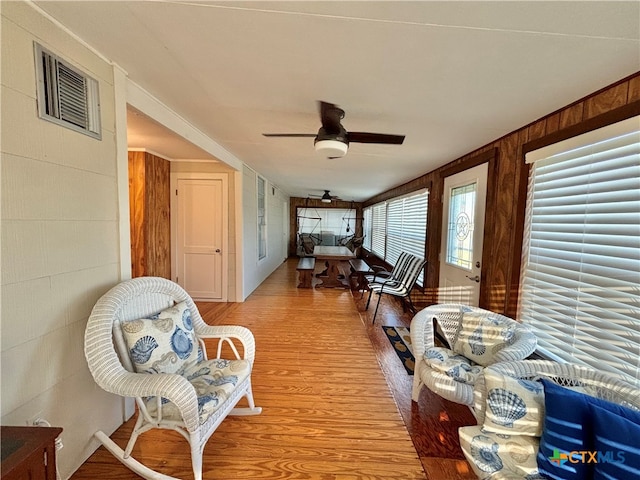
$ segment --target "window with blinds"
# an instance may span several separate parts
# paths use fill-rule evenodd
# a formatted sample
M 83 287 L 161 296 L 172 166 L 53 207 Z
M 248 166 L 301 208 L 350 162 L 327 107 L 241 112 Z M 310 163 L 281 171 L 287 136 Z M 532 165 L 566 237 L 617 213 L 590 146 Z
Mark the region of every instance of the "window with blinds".
M 395 265 L 401 253 L 406 252 L 424 258 L 425 254 L 426 227 L 427 217 L 427 190 L 420 193 L 392 200 L 387 205 L 387 242 L 385 259 L 390 265 Z M 423 285 L 423 273 L 421 273 L 417 281 L 419 285 Z
M 371 252 L 378 256 L 378 257 L 385 260 L 386 238 L 386 203 L 381 203 L 373 206 L 372 211 L 371 243 Z
M 267 226 L 266 211 L 266 180 L 258 175 L 257 180 L 257 215 L 258 237 L 258 260 L 264 259 L 267 255 L 267 237 L 266 230 Z
M 371 237 L 372 207 L 368 207 L 363 210 L 363 230 L 364 234 L 363 243 L 364 248 L 370 251 L 372 250 L 371 245 Z
M 618 374 L 640 386 L 640 116 L 528 153 L 526 162 L 531 163 L 525 223 L 519 318 L 532 326 L 536 333 L 541 351 L 554 359 L 583 364 Z
M 365 208 L 364 215 L 365 248 L 391 265 L 395 265 L 400 253 L 404 251 L 424 258 L 425 252 L 427 218 L 428 190 L 423 190 L 404 197 L 400 197 Z M 423 273 L 418 279 L 418 285 L 423 285 Z M 369 237 L 369 243 L 367 246 L 367 237 Z

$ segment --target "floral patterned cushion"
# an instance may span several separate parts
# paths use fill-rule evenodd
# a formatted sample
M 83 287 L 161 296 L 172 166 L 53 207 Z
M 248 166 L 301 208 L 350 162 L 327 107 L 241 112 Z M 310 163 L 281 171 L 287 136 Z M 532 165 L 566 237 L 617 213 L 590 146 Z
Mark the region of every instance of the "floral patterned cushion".
M 175 373 L 187 366 L 193 365 L 203 358 L 200 348 L 193 329 L 190 311 L 185 302 L 182 302 L 149 317 L 121 323 L 122 330 L 134 368 L 139 373 Z
M 443 373 L 458 382 L 473 385 L 477 377 L 481 373 L 482 368 L 472 362 L 467 358 L 448 349 L 443 347 L 432 347 L 425 351 L 424 357 L 427 364 L 433 369 Z
M 515 331 L 517 324 L 505 318 L 501 318 L 480 314 L 473 312 L 464 312 L 460 324 L 460 328 L 456 336 L 453 347 L 454 351 L 468 358 L 474 362 L 483 366 L 487 366 L 493 362 L 493 357 L 496 352 L 513 343 Z
M 530 480 L 543 478 L 538 472 L 536 458 L 539 446 L 539 438 L 531 436 L 525 436 L 515 435 L 511 436 L 490 432 L 479 426 L 467 426 L 459 429 L 461 447 L 473 470 L 480 479 L 491 478 L 517 478 Z
M 514 378 L 494 371 L 489 367 L 484 372 L 487 394 L 484 426 L 485 430 L 495 433 L 518 435 L 541 436 L 544 417 L 544 390 L 541 382 Z
M 198 398 L 198 410 L 201 424 L 205 423 L 214 412 L 219 408 L 235 389 L 235 387 L 249 376 L 251 369 L 250 361 L 244 360 L 236 360 L 214 359 L 202 361 L 195 365 L 186 366 L 176 372 L 189 380 L 194 387 Z M 181 413 L 174 404 L 164 398 L 161 400 L 162 406 L 162 418 L 171 420 L 182 421 Z M 146 398 L 147 409 L 152 416 L 157 415 L 157 397 Z

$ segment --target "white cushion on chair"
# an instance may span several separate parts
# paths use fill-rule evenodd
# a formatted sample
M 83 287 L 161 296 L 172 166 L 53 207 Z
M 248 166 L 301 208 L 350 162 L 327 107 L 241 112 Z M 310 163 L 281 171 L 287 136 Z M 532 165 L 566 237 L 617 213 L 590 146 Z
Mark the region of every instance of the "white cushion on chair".
M 175 373 L 187 366 L 192 365 L 202 358 L 199 346 L 194 333 L 190 311 L 185 302 L 182 302 L 146 318 L 123 322 L 121 326 L 130 357 L 135 369 L 139 373 Z
M 208 419 L 229 396 L 238 384 L 246 379 L 251 374 L 251 366 L 248 360 L 236 360 L 215 359 L 206 360 L 177 372 L 188 380 L 194 386 L 198 399 L 198 412 L 201 424 L 205 423 Z M 171 403 L 163 398 L 162 413 L 162 419 L 181 421 L 181 412 Z M 156 416 L 157 406 L 156 396 L 146 400 L 146 404 L 150 414 Z

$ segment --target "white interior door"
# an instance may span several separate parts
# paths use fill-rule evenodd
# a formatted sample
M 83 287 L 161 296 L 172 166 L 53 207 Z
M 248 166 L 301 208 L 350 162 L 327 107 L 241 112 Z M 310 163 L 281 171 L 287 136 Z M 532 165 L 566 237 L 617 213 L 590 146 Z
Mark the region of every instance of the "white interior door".
M 176 265 L 177 282 L 196 300 L 226 301 L 227 241 L 227 198 L 226 194 L 227 186 L 223 179 L 197 179 L 177 178 L 177 200 Z
M 444 186 L 442 239 L 440 257 L 440 272 L 438 296 L 438 303 L 460 303 L 475 306 L 479 303 L 482 252 L 483 244 L 488 164 L 486 163 L 445 178 Z

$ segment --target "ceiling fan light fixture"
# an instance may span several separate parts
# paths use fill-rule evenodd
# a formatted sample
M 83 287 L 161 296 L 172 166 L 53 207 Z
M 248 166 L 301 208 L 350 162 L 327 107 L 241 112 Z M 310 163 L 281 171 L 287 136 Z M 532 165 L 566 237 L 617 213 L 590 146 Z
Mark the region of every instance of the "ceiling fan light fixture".
M 327 157 L 342 157 L 346 155 L 348 148 L 348 144 L 337 140 L 317 140 L 315 143 L 315 151 Z
M 330 194 L 328 190 L 325 190 L 325 192 L 321 198 L 321 202 L 326 203 L 331 203 L 332 199 Z

